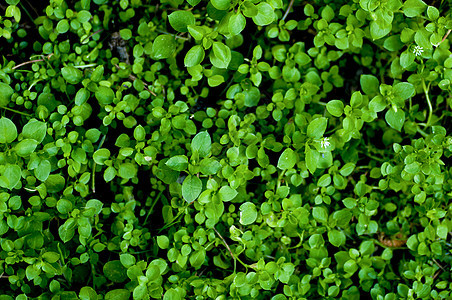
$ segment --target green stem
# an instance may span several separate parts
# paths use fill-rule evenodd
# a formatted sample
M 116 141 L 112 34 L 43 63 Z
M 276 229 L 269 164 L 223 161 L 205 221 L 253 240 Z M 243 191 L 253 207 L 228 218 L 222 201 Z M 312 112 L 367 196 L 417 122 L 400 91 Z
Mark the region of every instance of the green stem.
M 6 110 L 12 111 L 12 112 L 20 114 L 25 116 L 32 117 L 32 115 L 22 112 L 3 106 L 0 106 L 0 108 L 2 108 Z
M 28 11 L 24 6 L 23 4 L 19 2 L 19 4 L 22 10 L 24 10 L 26 14 L 30 19 L 33 23 L 34 21 L 34 20 L 30 13 Z
M 422 79 L 422 85 L 426 98 L 429 109 L 428 119 L 427 120 L 426 127 L 430 126 L 430 124 L 433 112 L 433 109 L 431 101 L 429 97 L 428 91 L 428 87 L 425 85 L 425 81 L 426 80 Z
M 422 136 L 426 138 L 427 136 L 428 138 L 428 134 L 426 132 L 419 128 L 417 128 L 417 132 L 419 132 Z
M 148 211 L 148 212 L 145 218 L 144 223 L 144 224 L 148 224 L 147 223 L 148 218 L 152 212 L 154 207 L 160 198 L 163 192 L 164 191 L 160 191 L 160 192 L 155 199 L 153 203 Z

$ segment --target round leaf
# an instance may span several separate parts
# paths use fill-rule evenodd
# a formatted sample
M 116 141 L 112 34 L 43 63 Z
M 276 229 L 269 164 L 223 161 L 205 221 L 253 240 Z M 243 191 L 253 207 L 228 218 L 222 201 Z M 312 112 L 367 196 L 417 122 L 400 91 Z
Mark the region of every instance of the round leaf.
M 152 47 L 152 57 L 155 59 L 165 59 L 171 56 L 176 49 L 176 43 L 173 36 L 169 35 L 159 35 L 154 41 Z
M 343 114 L 344 110 L 344 105 L 342 101 L 338 100 L 332 100 L 328 102 L 326 106 L 327 110 L 331 115 L 335 117 L 339 117 Z
M 61 69 L 61 72 L 63 77 L 67 82 L 71 84 L 75 84 L 79 83 L 82 79 L 83 75 L 83 72 L 80 70 L 72 66 L 66 66 Z

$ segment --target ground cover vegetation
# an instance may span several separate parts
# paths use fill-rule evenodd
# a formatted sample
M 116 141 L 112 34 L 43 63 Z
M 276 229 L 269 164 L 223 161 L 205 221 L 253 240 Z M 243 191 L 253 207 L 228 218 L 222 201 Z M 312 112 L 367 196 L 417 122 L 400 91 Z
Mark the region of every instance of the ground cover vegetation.
M 450 3 L 446 0 L 311 0 L 159 0 L 79 0 L 7 0 L 0 3 L 0 299 L 250 299 L 451 299 L 452 227 L 451 109 L 452 69 Z

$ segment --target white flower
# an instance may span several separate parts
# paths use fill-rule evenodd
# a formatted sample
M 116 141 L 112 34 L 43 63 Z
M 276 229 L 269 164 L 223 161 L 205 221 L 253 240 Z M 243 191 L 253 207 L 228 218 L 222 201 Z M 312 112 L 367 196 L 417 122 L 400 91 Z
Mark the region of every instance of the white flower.
M 421 54 L 422 56 L 423 50 L 424 52 L 423 47 L 416 45 L 413 50 L 413 54 L 414 52 L 415 56 L 420 56 Z
M 327 137 L 324 138 L 324 139 L 320 141 L 321 145 L 321 147 L 325 149 L 326 148 L 330 146 L 329 138 Z
M 152 160 L 152 157 L 148 156 L 145 156 L 144 159 L 148 162 Z

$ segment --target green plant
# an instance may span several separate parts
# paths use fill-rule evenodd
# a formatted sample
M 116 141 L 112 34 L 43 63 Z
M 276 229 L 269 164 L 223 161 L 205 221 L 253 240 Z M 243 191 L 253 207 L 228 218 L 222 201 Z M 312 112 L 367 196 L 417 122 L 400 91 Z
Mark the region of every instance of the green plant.
M 239 0 L 162 0 L 155 4 L 139 0 L 57 0 L 36 4 L 23 0 L 0 5 L 0 48 L 3 58 L 0 68 L 0 274 L 2 299 L 50 298 L 87 299 L 318 299 L 331 298 L 354 299 L 450 299 L 451 272 L 452 186 L 450 119 L 452 104 L 451 12 L 448 1 L 397 0 L 325 1 Z

